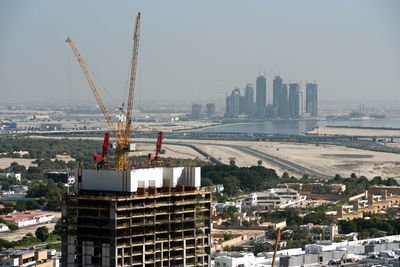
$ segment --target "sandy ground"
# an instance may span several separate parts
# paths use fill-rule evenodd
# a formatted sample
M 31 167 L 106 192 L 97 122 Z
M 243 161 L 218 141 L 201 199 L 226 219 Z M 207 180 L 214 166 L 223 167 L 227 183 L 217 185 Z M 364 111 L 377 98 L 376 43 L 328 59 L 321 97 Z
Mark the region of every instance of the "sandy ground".
M 370 179 L 376 176 L 400 178 L 400 154 L 382 152 L 378 152 L 332 145 L 321 145 L 317 146 L 313 144 L 295 143 L 263 142 L 198 140 L 165 139 L 165 141 L 171 141 L 194 144 L 216 158 L 219 159 L 225 163 L 229 163 L 230 158 L 234 158 L 237 166 L 243 166 L 256 165 L 259 159 L 231 148 L 227 146 L 234 144 L 237 145 L 245 146 L 283 158 L 297 163 L 328 175 L 332 175 L 339 174 L 347 178 L 352 173 L 359 175 L 363 175 Z M 200 157 L 199 154 L 190 148 L 179 146 L 171 146 L 171 152 L 167 149 L 169 145 L 166 145 L 167 155 L 179 157 Z M 137 139 L 137 142 L 141 140 L 154 142 L 154 145 L 143 145 L 143 155 L 155 150 L 155 140 L 151 139 Z M 284 171 L 277 168 L 275 166 L 263 161 L 263 166 L 276 169 L 279 175 Z M 217 146 L 216 144 L 226 145 L 226 147 Z M 138 144 L 138 149 L 141 149 L 142 144 Z M 100 140 L 103 138 L 96 138 Z
M 226 141 L 192 140 L 185 140 L 184 142 L 192 142 L 216 158 L 221 160 L 226 163 L 229 163 L 230 158 L 235 158 L 236 164 L 240 166 L 256 165 L 258 160 L 257 158 L 248 155 L 231 148 L 212 145 L 216 143 L 226 145 L 235 144 L 245 146 L 295 162 L 304 166 L 329 175 L 339 174 L 347 178 L 353 172 L 359 175 L 363 175 L 370 179 L 375 176 L 400 178 L 400 154 L 377 152 L 331 145 L 321 145 L 317 146 L 313 144 L 295 143 L 264 142 Z M 277 169 L 276 167 L 267 163 L 263 162 L 264 166 Z M 278 169 L 278 174 L 282 171 Z
M 0 158 L 0 167 L 1 169 L 8 168 L 12 162 L 16 162 L 20 165 L 24 165 L 27 168 L 31 166 L 37 166 L 37 164 L 34 164 L 31 162 L 37 160 L 35 159 L 34 159 L 16 158 Z
M 0 233 L 0 238 L 3 239 L 10 241 L 14 241 L 22 239 L 26 234 L 30 233 L 35 234 L 36 229 L 42 226 L 46 226 L 49 230 L 49 233 L 53 231 L 56 224 L 57 223 L 49 223 L 45 224 L 40 224 L 38 225 L 21 228 L 13 232 Z M 51 214 L 55 216 L 56 218 L 60 218 L 61 216 L 61 212 L 40 211 L 40 213 Z
M 185 146 L 173 145 L 166 144 L 161 147 L 167 152 L 164 154 L 160 156 L 164 157 L 183 158 L 187 159 L 188 158 L 195 158 L 197 157 L 203 160 L 207 160 L 205 157 L 191 148 Z M 137 147 L 137 152 L 133 153 L 133 155 L 146 156 L 150 153 L 155 153 L 155 144 L 147 144 L 139 143 L 135 146 Z
M 58 155 L 57 154 L 56 159 L 66 161 L 64 162 L 74 161 L 74 157 L 73 159 L 70 155 Z
M 21 158 L 0 158 L 0 169 L 8 168 L 12 162 L 16 162 L 20 165 L 22 165 L 28 168 L 31 166 L 37 166 L 37 164 L 31 163 L 37 159 Z M 74 161 L 74 160 L 71 156 L 67 155 L 57 155 L 57 156 L 54 160 L 56 159 L 66 161 L 64 162 Z
M 354 172 L 358 175 L 363 175 L 370 179 L 376 176 L 381 176 L 385 178 L 393 177 L 394 178 L 400 178 L 400 154 L 370 151 L 331 145 L 321 145 L 317 146 L 312 144 L 292 143 L 262 142 L 259 144 L 249 144 L 250 147 L 257 149 L 287 160 L 295 162 L 328 175 L 332 175 L 339 174 L 346 177 Z
M 394 136 L 400 136 L 400 130 L 387 130 L 371 129 L 349 128 L 345 128 L 325 127 L 320 127 L 313 130 L 306 132 L 311 134 L 328 135 L 340 135 L 361 136 L 380 136 L 385 137 L 385 136 L 389 137 Z
M 253 166 L 258 165 L 259 158 L 253 156 L 227 146 L 220 146 L 207 144 L 205 145 L 197 144 L 196 146 L 207 153 L 213 156 L 224 163 L 229 164 L 232 158 L 235 162 L 236 166 L 245 167 Z M 282 175 L 286 171 L 264 160 L 262 162 L 262 166 L 269 168 L 275 169 L 278 175 Z M 290 175 L 293 173 L 289 173 Z

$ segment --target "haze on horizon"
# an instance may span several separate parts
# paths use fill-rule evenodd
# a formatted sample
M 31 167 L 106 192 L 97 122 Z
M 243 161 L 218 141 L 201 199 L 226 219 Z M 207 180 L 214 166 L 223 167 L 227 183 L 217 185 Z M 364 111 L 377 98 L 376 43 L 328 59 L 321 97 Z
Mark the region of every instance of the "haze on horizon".
M 317 81 L 319 85 L 319 99 L 324 100 L 370 101 L 377 100 L 400 101 L 400 2 L 395 0 L 382 1 L 362 0 L 348 1 L 344 0 L 334 1 L 317 0 L 299 1 L 184 1 L 54 1 L 50 0 L 24 1 L 2 0 L 0 4 L 0 32 L 2 39 L 0 46 L 0 103 L 50 102 L 63 104 L 96 103 L 92 93 L 69 46 L 65 41 L 67 35 L 73 40 L 95 75 L 99 90 L 106 103 L 118 105 L 124 100 L 127 88 L 134 22 L 137 11 L 142 12 L 141 35 L 139 54 L 138 75 L 135 98 L 136 102 L 156 101 L 189 103 L 195 101 L 204 103 L 210 101 L 223 102 L 226 94 L 236 87 L 243 88 L 248 83 L 254 83 L 258 73 L 266 73 L 268 97 L 267 102 L 271 102 L 272 80 L 274 75 L 281 75 L 285 82 L 296 82 Z M 113 99 L 102 89 L 103 85 L 112 94 Z

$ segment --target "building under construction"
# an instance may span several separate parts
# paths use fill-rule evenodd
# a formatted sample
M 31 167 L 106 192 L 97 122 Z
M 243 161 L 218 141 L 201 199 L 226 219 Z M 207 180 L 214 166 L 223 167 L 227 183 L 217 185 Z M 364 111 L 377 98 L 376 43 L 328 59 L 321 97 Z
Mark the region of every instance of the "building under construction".
M 94 170 L 78 170 L 76 185 L 78 194 L 65 196 L 63 200 L 62 220 L 64 232 L 62 243 L 62 266 L 210 266 L 210 218 L 211 192 L 200 188 L 200 167 L 159 167 L 157 168 L 135 169 L 128 171 Z

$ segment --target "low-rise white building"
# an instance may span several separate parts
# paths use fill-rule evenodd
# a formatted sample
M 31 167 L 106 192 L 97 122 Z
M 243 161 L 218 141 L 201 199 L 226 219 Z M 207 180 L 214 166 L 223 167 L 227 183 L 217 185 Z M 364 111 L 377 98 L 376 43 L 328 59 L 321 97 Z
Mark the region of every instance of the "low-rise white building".
M 213 203 L 214 208 L 215 206 L 215 211 L 218 213 L 226 212 L 229 207 L 234 207 L 238 209 L 238 212 L 241 212 L 242 204 L 240 201 L 235 201 L 237 202 L 233 202 L 217 203 Z
M 21 181 L 21 173 L 0 173 L 0 178 L 14 178 L 18 180 L 19 181 Z
M 0 223 L 0 232 L 6 232 L 10 231 L 9 227 L 6 225 L 2 223 Z
M 2 218 L 6 221 L 19 227 L 19 228 L 40 224 L 47 223 L 51 222 L 54 218 L 54 215 L 48 214 L 37 213 L 29 212 L 15 212 L 5 215 L 0 215 L 0 218 Z
M 10 189 L 16 193 L 26 193 L 28 190 L 28 186 L 24 185 L 12 185 L 11 184 Z
M 1 197 L 0 197 L 2 200 L 11 201 L 23 200 L 25 199 L 27 194 L 25 193 L 18 193 L 14 191 L 8 190 L 10 191 L 2 191 L 1 193 Z
M 244 267 L 249 267 L 254 266 L 255 261 L 255 257 L 253 253 L 243 253 L 239 252 L 237 253 L 231 253 L 225 256 L 220 256 L 215 258 L 215 261 L 214 266 L 217 267 L 235 267 L 239 266 Z
M 274 208 L 283 208 L 300 202 L 306 200 L 306 197 L 301 195 L 295 190 L 288 188 L 271 188 L 266 191 L 262 192 L 256 192 L 248 195 L 243 198 L 243 207 L 258 206 L 268 206 Z

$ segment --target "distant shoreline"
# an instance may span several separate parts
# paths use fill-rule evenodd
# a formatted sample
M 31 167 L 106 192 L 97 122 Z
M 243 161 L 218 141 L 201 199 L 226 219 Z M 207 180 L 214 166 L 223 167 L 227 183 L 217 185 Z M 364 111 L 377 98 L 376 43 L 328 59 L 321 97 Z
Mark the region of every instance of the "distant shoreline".
M 363 126 L 332 126 L 328 125 L 324 127 L 331 128 L 338 128 L 355 129 L 362 129 L 379 130 L 400 130 L 400 128 L 385 127 L 381 127 Z

